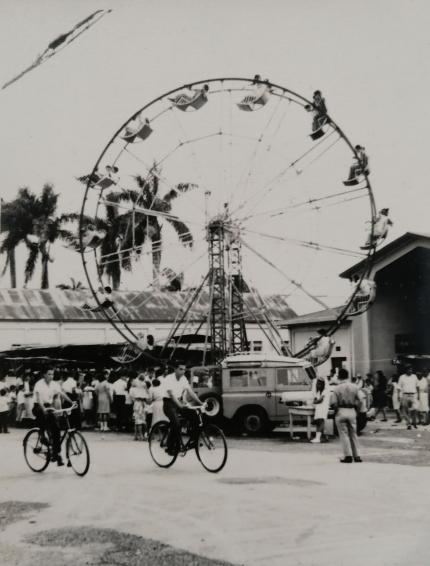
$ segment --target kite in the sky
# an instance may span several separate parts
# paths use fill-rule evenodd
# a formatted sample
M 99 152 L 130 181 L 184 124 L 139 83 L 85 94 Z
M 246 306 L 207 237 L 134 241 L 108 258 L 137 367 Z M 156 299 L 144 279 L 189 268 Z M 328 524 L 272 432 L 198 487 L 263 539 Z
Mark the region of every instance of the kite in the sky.
M 38 56 L 36 60 L 27 68 L 18 75 L 3 85 L 2 89 L 4 89 L 18 80 L 33 69 L 42 64 L 76 39 L 80 35 L 94 25 L 104 16 L 113 10 L 98 10 L 74 26 L 69 32 L 62 34 L 52 41 L 50 42 L 48 46 L 42 54 Z

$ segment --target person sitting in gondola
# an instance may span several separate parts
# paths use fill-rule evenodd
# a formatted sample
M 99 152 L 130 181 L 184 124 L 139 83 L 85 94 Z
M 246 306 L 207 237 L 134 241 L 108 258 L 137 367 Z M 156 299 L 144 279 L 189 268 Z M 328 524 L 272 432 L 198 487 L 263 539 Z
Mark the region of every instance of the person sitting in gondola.
M 327 331 L 324 329 L 320 329 L 316 332 L 320 335 L 316 338 L 311 338 L 309 342 L 311 344 L 315 344 L 315 347 L 310 350 L 308 358 L 311 362 L 316 363 L 321 363 L 329 357 L 333 347 L 334 341 L 327 335 Z
M 133 143 L 137 137 L 143 140 L 147 138 L 153 131 L 147 118 L 142 122 L 141 117 L 139 116 L 129 122 L 126 126 L 122 137 L 126 142 Z
M 82 236 L 82 249 L 84 250 L 87 248 L 92 248 L 94 249 L 101 245 L 103 241 L 106 236 L 106 232 L 103 230 L 98 230 L 90 223 L 84 230 Z
M 373 223 L 373 234 L 370 230 L 366 243 L 360 249 L 367 250 L 377 246 L 379 244 L 385 239 L 388 233 L 389 227 L 393 225 L 393 223 L 389 217 L 389 208 L 382 208 L 379 212 Z
M 376 296 L 376 283 L 370 279 L 364 278 L 360 281 L 360 275 L 354 275 L 352 280 L 357 289 L 353 301 L 353 310 L 358 311 L 371 304 L 374 300 Z
M 97 294 L 98 303 L 95 299 L 90 300 L 81 307 L 85 310 L 89 310 L 92 312 L 100 312 L 110 308 L 116 312 L 116 308 L 112 299 L 112 289 L 109 285 L 104 287 L 99 287 Z
M 170 99 L 174 105 L 179 109 L 184 111 L 191 106 L 196 110 L 203 106 L 207 101 L 207 92 L 209 91 L 209 87 L 206 83 L 203 87 L 196 89 L 190 89 L 192 94 L 182 93 L 179 94 L 173 98 Z
M 357 145 L 356 144 L 355 149 L 354 162 L 350 168 L 349 177 L 344 183 L 346 185 L 357 184 L 359 176 L 365 173 L 369 174 L 368 161 L 368 157 L 363 146 Z
M 313 101 L 312 105 L 306 105 L 305 109 L 314 113 L 313 121 L 312 126 L 312 132 L 311 137 L 316 140 L 324 134 L 322 127 L 328 122 L 327 109 L 324 97 L 322 95 L 321 91 L 316 90 L 313 95 Z
M 263 106 L 268 102 L 271 91 L 268 82 L 268 78 L 264 81 L 261 80 L 261 76 L 257 74 L 254 77 L 254 79 L 251 84 L 255 87 L 251 94 L 247 94 L 238 104 L 238 106 L 241 110 L 248 111 L 252 111 L 257 109 Z

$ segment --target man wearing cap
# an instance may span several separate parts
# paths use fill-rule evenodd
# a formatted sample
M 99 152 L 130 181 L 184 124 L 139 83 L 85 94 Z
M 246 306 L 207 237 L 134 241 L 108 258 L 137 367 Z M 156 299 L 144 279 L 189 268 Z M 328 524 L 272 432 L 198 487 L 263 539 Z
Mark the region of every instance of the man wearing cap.
M 332 395 L 332 403 L 336 412 L 336 423 L 338 430 L 343 452 L 343 458 L 340 462 L 345 463 L 362 462 L 360 455 L 359 450 L 356 426 L 357 412 L 362 403 L 359 393 L 359 389 L 355 384 L 348 381 L 348 371 L 340 367 L 338 377 L 340 383 L 335 388 Z
M 417 428 L 416 421 L 416 413 L 419 390 L 418 378 L 412 371 L 412 367 L 407 365 L 405 373 L 400 376 L 398 383 L 399 398 L 403 415 L 407 423 L 407 429 L 411 429 L 411 421 L 414 428 Z

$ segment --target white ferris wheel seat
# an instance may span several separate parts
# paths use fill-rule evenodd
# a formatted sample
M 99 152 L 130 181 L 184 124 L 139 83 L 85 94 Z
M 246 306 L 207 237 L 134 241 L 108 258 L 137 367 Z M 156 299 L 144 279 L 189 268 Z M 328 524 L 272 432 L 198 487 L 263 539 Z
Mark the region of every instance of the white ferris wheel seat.
M 190 108 L 194 108 L 194 110 L 197 110 L 207 103 L 208 100 L 205 89 L 193 90 L 191 95 L 184 93 L 178 94 L 175 98 L 169 98 L 175 107 L 182 111 L 186 111 Z
M 370 171 L 371 170 L 367 169 L 363 172 L 358 172 L 357 176 L 351 179 L 346 179 L 348 180 L 343 181 L 343 185 L 346 186 L 353 186 L 357 185 L 362 181 L 364 176 L 368 176 L 370 173 Z
M 131 143 L 135 142 L 137 138 L 143 141 L 149 137 L 153 131 L 147 119 L 145 122 L 141 122 L 136 129 L 131 128 L 128 126 L 126 127 L 123 135 L 121 136 L 123 140 L 127 142 L 127 143 Z
M 269 87 L 267 85 L 263 85 L 257 88 L 256 88 L 253 94 L 246 95 L 237 105 L 241 110 L 246 111 L 254 111 L 266 105 L 269 99 L 270 91 Z

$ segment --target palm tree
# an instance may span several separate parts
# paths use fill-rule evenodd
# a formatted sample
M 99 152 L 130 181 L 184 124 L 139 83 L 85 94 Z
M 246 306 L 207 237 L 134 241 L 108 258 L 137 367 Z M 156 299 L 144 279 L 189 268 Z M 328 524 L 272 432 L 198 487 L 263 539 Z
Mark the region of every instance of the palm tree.
M 108 194 L 108 200 L 131 202 L 138 207 L 150 209 L 155 212 L 170 213 L 172 209 L 172 202 L 182 194 L 196 187 L 193 183 L 181 183 L 172 188 L 163 196 L 159 197 L 159 171 L 154 167 L 147 179 L 140 176 L 135 177 L 138 190 L 130 189 Z M 128 221 L 126 229 L 122 236 L 123 240 L 121 246 L 124 250 L 134 249 L 136 254 L 140 255 L 144 244 L 149 240 L 152 248 L 153 279 L 155 283 L 158 281 L 162 254 L 162 230 L 163 226 L 160 222 L 160 217 L 147 215 L 136 211 L 133 219 L 133 212 L 128 213 Z M 178 236 L 181 243 L 186 247 L 193 247 L 193 237 L 188 226 L 182 221 L 166 218 L 165 220 L 173 227 Z M 126 269 L 131 258 L 131 251 L 125 251 L 122 259 Z
M 22 242 L 26 241 L 27 236 L 32 233 L 33 225 L 33 216 L 36 200 L 36 196 L 29 191 L 28 188 L 20 188 L 16 198 L 9 202 L 2 201 L 1 222 L 1 232 L 8 232 L 0 247 L 0 253 L 6 253 L 6 261 L 2 276 L 9 269 L 12 289 L 17 287 L 15 251 L 18 245 Z
M 158 218 L 138 211 L 132 211 L 132 206 L 122 213 L 121 202 L 133 203 L 136 207 L 151 209 L 156 212 L 170 213 L 172 208 L 172 201 L 182 194 L 196 187 L 193 183 L 180 183 L 170 190 L 163 197 L 159 197 L 159 174 L 154 166 L 147 179 L 140 176 L 135 177 L 138 189 L 131 189 L 109 192 L 104 199 L 106 214 L 105 218 L 84 216 L 81 220 L 81 230 L 85 230 L 89 225 L 98 231 L 104 231 L 106 235 L 101 244 L 99 262 L 100 275 L 106 274 L 110 280 L 113 291 L 120 288 L 122 270 L 131 271 L 133 253 L 137 258 L 141 255 L 144 244 L 150 240 L 152 248 L 153 278 L 157 283 L 161 263 L 162 227 Z M 170 219 L 165 219 L 172 225 L 179 237 L 182 244 L 189 247 L 193 246 L 193 238 L 188 227 L 183 222 Z M 80 220 L 80 214 L 67 214 L 68 221 L 76 221 Z M 81 249 L 75 238 L 75 249 Z
M 54 262 L 50 252 L 51 245 L 59 238 L 69 243 L 76 241 L 74 235 L 63 227 L 64 223 L 68 221 L 68 215 L 55 216 L 59 195 L 54 193 L 53 186 L 49 184 L 45 184 L 42 190 L 42 194 L 35 199 L 34 206 L 32 211 L 33 217 L 33 228 L 31 233 L 26 236 L 25 242 L 29 250 L 29 254 L 27 260 L 25 268 L 25 287 L 33 275 L 39 257 L 40 257 L 42 269 L 41 282 L 41 289 L 49 289 L 49 262 Z

